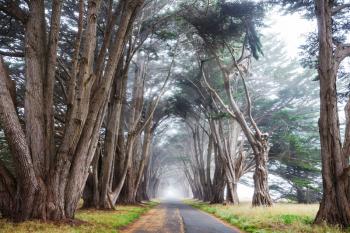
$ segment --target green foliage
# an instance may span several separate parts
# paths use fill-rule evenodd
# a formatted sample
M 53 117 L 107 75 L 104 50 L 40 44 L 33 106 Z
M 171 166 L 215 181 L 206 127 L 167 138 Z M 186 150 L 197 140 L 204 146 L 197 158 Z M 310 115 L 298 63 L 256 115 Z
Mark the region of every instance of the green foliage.
M 248 45 L 253 55 L 256 60 L 262 52 L 261 43 L 256 27 L 260 25 L 264 15 L 264 11 L 263 6 L 252 1 L 238 1 L 232 2 L 218 1 L 213 7 L 199 7 L 187 6 L 183 7 L 183 17 L 195 28 L 197 33 L 203 40 L 206 45 L 216 49 L 224 48 L 226 44 L 230 43 L 233 41 Z
M 181 92 L 179 92 L 170 98 L 169 101 L 170 105 L 168 110 L 170 114 L 184 118 L 186 118 L 190 116 L 195 116 L 195 112 L 194 112 L 190 101 L 184 96 L 183 96 Z
M 300 188 L 304 188 L 304 187 L 308 188 L 312 188 L 311 184 L 310 186 L 311 182 L 312 181 L 296 177 L 293 177 L 291 180 L 294 184 L 295 185 L 299 187 Z
M 164 40 L 174 40 L 178 37 L 177 33 L 170 31 L 165 30 L 161 30 L 161 31 L 155 33 L 155 34 L 159 39 Z
M 282 215 L 278 216 L 279 220 L 285 224 L 289 225 L 295 222 L 300 222 L 304 224 L 312 224 L 313 222 L 313 221 L 312 217 L 308 216 L 301 216 L 293 214 L 284 214 L 286 215 Z
M 217 113 L 213 112 L 215 113 L 210 113 L 209 116 L 210 118 L 215 120 L 224 119 L 229 119 L 232 117 L 226 112 L 221 112 L 221 111 Z

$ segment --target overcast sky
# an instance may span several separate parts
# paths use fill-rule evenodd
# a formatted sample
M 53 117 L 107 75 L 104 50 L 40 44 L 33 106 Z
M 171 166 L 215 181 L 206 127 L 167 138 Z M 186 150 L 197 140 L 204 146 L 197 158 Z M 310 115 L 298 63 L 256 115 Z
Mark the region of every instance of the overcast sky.
M 307 33 L 316 31 L 317 25 L 315 20 L 312 21 L 304 19 L 300 14 L 292 14 L 284 15 L 280 13 L 276 10 L 274 10 L 267 13 L 267 27 L 262 30 L 262 34 L 268 34 L 273 33 L 277 35 L 280 39 L 284 41 L 287 46 L 287 50 L 290 54 L 290 56 L 294 57 L 298 56 L 300 51 L 299 47 L 305 42 Z

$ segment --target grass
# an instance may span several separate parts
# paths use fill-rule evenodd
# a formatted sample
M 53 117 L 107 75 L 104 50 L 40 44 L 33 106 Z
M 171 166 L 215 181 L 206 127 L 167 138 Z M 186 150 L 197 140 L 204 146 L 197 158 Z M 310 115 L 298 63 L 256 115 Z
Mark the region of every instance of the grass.
M 239 228 L 245 232 L 254 233 L 280 233 L 284 232 L 289 233 L 333 233 L 350 232 L 350 229 L 342 231 L 339 227 L 332 227 L 325 225 L 312 225 L 313 221 L 318 209 L 318 204 L 307 205 L 301 204 L 276 204 L 272 207 L 258 207 L 252 208 L 250 203 L 243 203 L 238 206 L 210 205 L 206 203 L 190 200 L 186 200 L 185 202 L 197 208 L 214 215 L 230 224 Z
M 158 204 L 155 202 L 150 202 L 141 206 L 117 206 L 117 210 L 113 211 L 91 210 L 78 210 L 76 214 L 76 219 L 81 220 L 83 224 L 77 224 L 73 226 L 68 224 L 62 224 L 48 223 L 37 221 L 29 221 L 22 223 L 13 223 L 4 219 L 0 219 L 0 233 L 71 233 L 116 233 L 120 228 L 124 227 L 138 219 L 141 215 Z

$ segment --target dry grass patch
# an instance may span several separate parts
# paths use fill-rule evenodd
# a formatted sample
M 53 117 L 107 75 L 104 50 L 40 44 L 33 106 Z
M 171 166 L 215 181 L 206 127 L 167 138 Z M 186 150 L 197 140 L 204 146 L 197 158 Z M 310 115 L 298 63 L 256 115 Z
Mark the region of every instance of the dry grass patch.
M 76 214 L 76 218 L 80 224 L 63 224 L 35 221 L 29 221 L 22 223 L 13 223 L 4 219 L 0 219 L 0 232 L 3 233 L 70 233 L 116 233 L 120 229 L 135 221 L 137 219 L 144 213 L 158 204 L 155 202 L 150 202 L 144 205 L 134 206 L 117 206 L 117 210 L 113 211 L 87 210 L 78 210 Z
M 318 209 L 318 204 L 307 205 L 301 204 L 276 204 L 272 207 L 260 207 L 252 208 L 250 203 L 243 203 L 238 206 L 222 205 L 210 205 L 206 203 L 191 200 L 187 200 L 186 203 L 191 205 L 204 211 L 210 213 L 231 224 L 241 229 L 246 232 L 253 233 L 280 233 L 284 232 L 291 233 L 333 233 L 350 232 L 350 229 L 342 230 L 337 227 L 332 227 L 324 225 L 322 226 L 317 226 L 312 224 Z

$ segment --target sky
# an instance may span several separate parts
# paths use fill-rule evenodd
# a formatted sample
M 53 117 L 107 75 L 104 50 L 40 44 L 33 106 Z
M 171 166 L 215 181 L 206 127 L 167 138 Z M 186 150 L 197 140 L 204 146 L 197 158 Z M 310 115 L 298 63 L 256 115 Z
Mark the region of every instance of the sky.
M 273 33 L 277 35 L 282 40 L 286 42 L 287 48 L 286 48 L 291 57 L 297 57 L 300 52 L 299 48 L 305 41 L 308 33 L 316 31 L 317 25 L 315 20 L 312 21 L 304 19 L 301 15 L 296 13 L 292 14 L 284 15 L 276 10 L 272 10 L 271 12 L 267 13 L 267 27 L 262 29 L 262 34 L 268 34 Z

